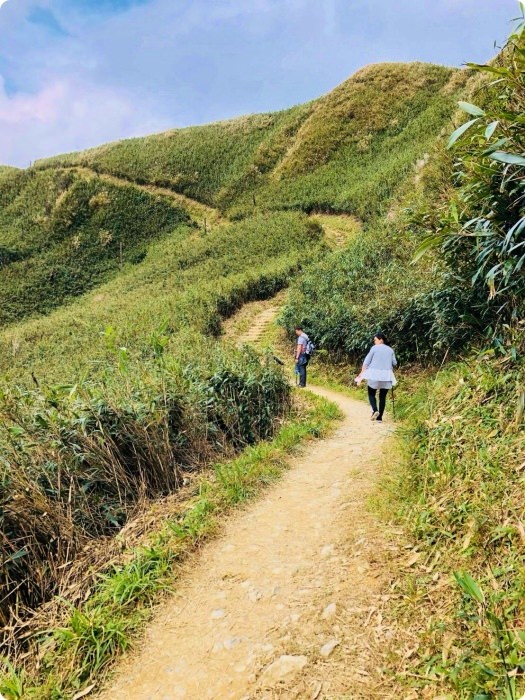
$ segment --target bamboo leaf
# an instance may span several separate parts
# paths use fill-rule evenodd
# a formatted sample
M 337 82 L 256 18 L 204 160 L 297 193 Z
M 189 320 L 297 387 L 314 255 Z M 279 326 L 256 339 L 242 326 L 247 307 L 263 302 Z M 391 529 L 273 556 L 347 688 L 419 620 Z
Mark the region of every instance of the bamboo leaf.
M 510 72 L 507 68 L 491 66 L 492 65 L 469 63 L 465 64 L 470 68 L 478 71 L 487 72 L 497 75 L 505 76 L 510 74 Z
M 460 572 L 454 572 L 453 574 L 456 581 L 463 591 L 470 597 L 482 604 L 484 603 L 484 595 L 476 581 L 466 572 L 458 573 Z
M 417 249 L 415 254 L 412 260 L 412 264 L 413 264 L 420 260 L 426 252 L 427 252 L 432 248 L 436 247 L 442 242 L 443 238 L 440 234 L 439 236 L 426 237 Z
M 499 139 L 488 147 L 484 152 L 483 150 L 483 155 L 488 155 L 496 151 L 501 149 L 501 147 L 509 142 L 509 138 L 504 137 Z
M 485 133 L 485 138 L 488 140 L 492 137 L 499 123 L 498 121 L 494 121 L 486 128 Z
M 479 117 L 485 116 L 485 111 L 475 105 L 468 102 L 461 101 L 457 103 L 461 109 L 472 116 Z
M 462 125 L 452 133 L 447 144 L 447 148 L 451 148 L 451 147 L 470 127 L 480 119 L 476 118 L 469 121 Z
M 525 166 L 525 157 L 520 155 L 510 153 L 502 151 L 496 151 L 488 155 L 489 157 L 496 161 L 508 164 L 516 165 Z

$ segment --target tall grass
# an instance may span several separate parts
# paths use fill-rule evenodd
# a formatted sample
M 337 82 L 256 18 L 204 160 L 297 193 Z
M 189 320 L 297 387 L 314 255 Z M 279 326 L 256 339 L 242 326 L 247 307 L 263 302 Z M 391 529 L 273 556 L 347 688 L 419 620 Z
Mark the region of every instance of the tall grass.
M 222 189 L 236 187 L 237 180 L 243 181 L 252 167 L 265 168 L 264 163 L 272 164 L 286 146 L 286 139 L 291 137 L 298 124 L 308 113 L 308 106 L 300 106 L 282 112 L 254 115 L 203 126 L 171 131 L 143 138 L 125 140 L 79 153 L 38 161 L 37 168 L 44 168 L 77 165 L 88 167 L 96 171 L 116 175 L 140 184 L 147 183 L 168 187 L 207 204 L 215 204 Z
M 142 503 L 178 489 L 182 473 L 271 436 L 277 419 L 289 409 L 289 387 L 272 360 L 260 359 L 248 352 L 222 351 L 213 339 L 220 331 L 220 321 L 247 300 L 269 296 L 287 284 L 290 273 L 299 267 L 304 245 L 318 246 L 320 228 L 298 214 L 272 214 L 221 227 L 207 237 L 191 228 L 179 231 L 150 247 L 146 259 L 87 297 L 44 318 L 4 331 L 4 369 L 12 379 L 3 386 L 0 398 L 0 444 L 2 448 L 0 514 L 2 520 L 0 620 L 7 629 L 58 590 L 70 564 L 89 540 L 115 534 Z
M 312 397 L 305 408 L 296 412 L 279 430 L 273 439 L 248 448 L 236 459 L 216 464 L 212 473 L 201 480 L 192 497 L 177 514 L 166 519 L 140 548 L 124 553 L 122 560 L 107 568 L 97 579 L 84 586 L 94 588 L 90 597 L 71 609 L 64 605 L 64 617 L 59 627 L 42 631 L 33 637 L 30 658 L 16 666 L 0 659 L 0 691 L 10 700 L 21 698 L 48 700 L 55 698 L 70 698 L 101 681 L 106 670 L 133 641 L 161 592 L 172 588 L 175 578 L 174 567 L 188 551 L 215 531 L 216 519 L 233 507 L 258 493 L 264 485 L 274 481 L 286 466 L 286 455 L 303 440 L 323 436 L 340 416 L 337 407 L 323 399 Z M 40 658 L 38 665 L 31 663 L 31 658 Z
M 418 572 L 405 578 L 400 589 L 407 602 L 402 608 L 405 623 L 420 641 L 420 650 L 410 661 L 410 671 L 404 682 L 420 690 L 433 688 L 437 694 L 451 692 L 458 698 L 518 699 L 525 690 L 524 675 L 525 628 L 523 621 L 524 580 L 523 473 L 525 462 L 525 402 L 523 361 L 517 364 L 483 354 L 448 367 L 403 402 L 403 412 L 407 422 L 403 438 L 404 459 L 389 489 L 391 496 L 390 508 L 397 509 L 403 523 L 407 526 L 422 556 Z M 420 601 L 417 617 L 407 603 L 416 599 Z
M 140 504 L 178 489 L 184 470 L 194 470 L 211 460 L 272 436 L 276 419 L 287 412 L 289 405 L 289 386 L 271 358 L 262 362 L 248 351 L 226 354 L 210 347 L 194 355 L 194 364 L 183 365 L 164 353 L 147 362 L 118 354 L 115 368 L 94 384 L 87 381 L 72 387 L 54 386 L 45 391 L 5 389 L 0 402 L 0 441 L 2 449 L 0 514 L 2 521 L 0 622 L 6 627 L 45 600 L 59 588 L 62 575 L 88 539 L 116 533 Z
M 410 176 L 416 163 L 432 146 L 436 135 L 451 117 L 455 97 L 464 85 L 468 74 L 451 68 L 416 63 L 412 64 L 379 64 L 363 69 L 322 98 L 282 112 L 258 115 L 106 145 L 80 153 L 39 161 L 36 167 L 45 169 L 81 165 L 97 171 L 120 176 L 134 182 L 163 185 L 203 202 L 218 206 L 234 218 L 250 215 L 258 205 L 271 209 L 319 210 L 352 213 L 365 218 L 383 211 L 405 176 Z
M 31 381 L 31 371 L 41 382 L 75 382 L 75 378 L 89 373 L 92 377 L 119 346 L 150 352 L 150 340 L 161 326 L 166 325 L 170 346 L 176 355 L 188 353 L 186 331 L 190 327 L 213 337 L 219 334 L 221 317 L 229 315 L 244 302 L 270 296 L 288 284 L 290 276 L 302 263 L 305 248 L 313 255 L 321 236 L 320 229 L 303 216 L 292 213 L 274 213 L 257 217 L 217 229 L 208 235 L 191 228 L 181 228 L 150 246 L 145 258 L 141 263 L 124 268 L 117 278 L 99 287 L 95 291 L 41 319 L 31 320 L 0 332 L 0 368 L 8 379 Z

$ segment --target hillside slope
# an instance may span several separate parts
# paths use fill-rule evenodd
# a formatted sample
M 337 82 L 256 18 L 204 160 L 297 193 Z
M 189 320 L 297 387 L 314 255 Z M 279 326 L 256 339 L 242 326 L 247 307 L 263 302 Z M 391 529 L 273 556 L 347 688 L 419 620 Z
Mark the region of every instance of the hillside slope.
M 0 326 L 21 320 L 29 315 L 46 313 L 99 284 L 118 272 L 126 263 L 135 264 L 145 257 L 148 245 L 183 223 L 190 224 L 190 218 L 186 211 L 168 198 L 153 195 L 130 185 L 104 181 L 96 176 L 61 170 L 33 171 L 18 171 L 0 181 Z
M 128 265 L 135 265 L 146 257 L 150 245 L 192 220 L 207 230 L 220 219 L 215 206 L 232 219 L 251 217 L 263 210 L 335 211 L 355 213 L 365 221 L 388 209 L 392 196 L 415 171 L 415 165 L 431 147 L 451 115 L 453 103 L 469 75 L 464 71 L 420 63 L 408 64 L 380 64 L 367 67 L 318 100 L 280 112 L 252 116 L 105 145 L 83 152 L 50 158 L 25 171 L 2 168 L 0 176 L 0 328 L 32 316 L 46 314 L 116 276 Z
M 469 75 L 466 71 L 419 63 L 405 64 L 375 64 L 361 70 L 328 94 L 310 103 L 279 112 L 257 115 L 110 144 L 86 151 L 38 161 L 36 168 L 55 168 L 80 165 L 142 183 L 146 182 L 169 187 L 190 197 L 233 213 L 249 213 L 254 203 L 273 208 L 322 209 L 365 214 L 377 211 L 418 159 L 427 151 L 452 113 L 454 101 Z

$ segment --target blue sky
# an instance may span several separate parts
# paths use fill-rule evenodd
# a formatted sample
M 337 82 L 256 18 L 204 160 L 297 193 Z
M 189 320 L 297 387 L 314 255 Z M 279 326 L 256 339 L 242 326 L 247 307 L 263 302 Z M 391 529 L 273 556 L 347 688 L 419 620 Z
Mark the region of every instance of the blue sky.
M 427 61 L 458 66 L 468 61 L 486 62 L 495 52 L 494 43 L 502 44 L 519 9 L 516 0 L 295 0 L 75 0 L 0 0 L 0 163 L 25 166 L 37 158 L 174 127 L 207 122 L 251 112 L 275 110 L 303 102 L 327 92 L 365 64 L 383 61 Z

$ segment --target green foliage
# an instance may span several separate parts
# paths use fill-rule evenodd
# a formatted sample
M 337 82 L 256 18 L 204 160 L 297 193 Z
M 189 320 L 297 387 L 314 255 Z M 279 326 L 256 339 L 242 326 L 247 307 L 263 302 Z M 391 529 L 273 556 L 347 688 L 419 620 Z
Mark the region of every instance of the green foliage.
M 269 296 L 286 284 L 291 271 L 297 268 L 305 245 L 316 247 L 320 236 L 319 227 L 295 213 L 275 213 L 217 228 L 212 235 L 204 236 L 193 229 L 180 229 L 150 247 L 145 260 L 72 306 L 4 332 L 4 369 L 20 382 L 26 369 L 26 388 L 6 384 L 2 391 L 0 441 L 4 457 L 0 471 L 2 486 L 0 507 L 4 534 L 2 584 L 5 593 L 0 609 L 2 621 L 7 623 L 14 608 L 19 617 L 57 591 L 66 565 L 90 538 L 116 533 L 139 503 L 177 489 L 183 469 L 195 469 L 218 456 L 272 436 L 276 418 L 288 410 L 288 386 L 272 363 L 249 353 L 221 352 L 212 339 L 220 330 L 220 320 L 248 300 Z M 40 390 L 30 389 L 30 370 L 46 382 Z
M 472 333 L 471 325 L 466 324 L 463 317 L 464 308 L 470 303 L 470 299 L 451 276 L 444 276 L 439 265 L 410 266 L 417 242 L 398 226 L 380 226 L 368 231 L 350 243 L 346 248 L 333 253 L 311 266 L 291 288 L 287 304 L 281 318 L 281 323 L 291 333 L 296 323 L 301 323 L 305 329 L 334 360 L 346 357 L 360 358 L 370 346 L 374 333 L 382 331 L 396 348 L 401 360 L 431 361 L 461 347 L 470 340 Z
M 439 594 L 442 602 L 438 608 L 424 604 L 425 630 L 419 632 L 423 651 L 412 667 L 423 688 L 434 682 L 439 690 L 453 690 L 458 698 L 519 698 L 523 692 L 525 637 L 523 626 L 523 603 L 525 591 L 523 544 L 525 536 L 522 502 L 525 455 L 523 438 L 525 365 L 494 358 L 493 353 L 486 353 L 461 364 L 451 365 L 404 399 L 403 413 L 408 419 L 404 433 L 405 460 L 392 488 L 403 519 L 428 561 L 439 562 L 441 577 L 453 579 L 457 586 Z M 431 566 L 426 573 L 421 573 L 416 585 L 427 595 L 436 583 Z M 445 636 L 453 641 L 454 653 L 443 660 L 441 651 Z
M 191 222 L 183 209 L 174 207 L 169 200 L 152 196 L 131 186 L 117 186 L 94 177 L 86 178 L 69 172 L 55 171 L 37 172 L 30 170 L 17 172 L 15 176 L 0 183 L 0 264 L 2 271 L 0 282 L 0 326 L 20 320 L 30 315 L 46 313 L 110 278 L 127 263 L 135 264 L 144 258 L 149 244 L 181 224 Z
M 87 539 L 118 531 L 137 502 L 169 493 L 179 486 L 183 469 L 194 469 L 216 456 L 272 436 L 276 418 L 285 414 L 289 407 L 289 385 L 270 358 L 263 363 L 250 351 L 226 355 L 211 347 L 202 363 L 181 367 L 176 361 L 161 357 L 148 363 L 119 358 L 119 369 L 96 382 L 70 387 L 52 387 L 49 391 L 6 390 L 2 396 L 0 441 L 4 450 L 0 476 L 3 487 L 0 502 L 3 529 L 1 582 L 4 595 L 0 607 L 0 619 L 7 624 L 11 610 L 33 607 L 48 597 L 60 582 L 60 571 Z
M 261 182 L 257 200 L 272 208 L 302 209 L 309 212 L 320 211 L 352 213 L 365 220 L 387 212 L 389 204 L 403 182 L 413 174 L 415 165 L 432 147 L 440 130 L 451 113 L 454 97 L 461 88 L 463 76 L 450 69 L 417 63 L 413 64 L 381 64 L 363 69 L 319 101 L 299 132 L 297 140 L 266 185 Z
M 140 184 L 149 183 L 171 188 L 190 197 L 209 204 L 215 204 L 223 189 L 236 189 L 258 173 L 271 168 L 274 162 L 287 147 L 287 142 L 310 109 L 306 105 L 281 112 L 255 115 L 198 127 L 176 130 L 143 138 L 131 139 L 103 146 L 80 153 L 57 157 L 38 162 L 37 167 L 41 168 L 80 165 L 102 173 L 109 173 Z
M 30 171 L 0 172 L 0 297 L 4 323 L 13 324 L 0 332 L 0 367 L 7 380 L 1 403 L 0 446 L 2 450 L 0 505 L 5 534 L 1 585 L 6 592 L 0 611 L 5 626 L 61 589 L 64 566 L 91 538 L 115 534 L 138 504 L 176 489 L 184 473 L 250 446 L 238 462 L 217 465 L 212 483 L 202 486 L 192 509 L 170 524 L 157 542 L 135 554 L 133 562 L 107 572 L 92 599 L 73 610 L 61 629 L 46 636 L 38 650 L 42 676 L 32 681 L 13 671 L 4 683 L 18 684 L 27 697 L 70 698 L 127 646 L 156 592 L 170 585 L 168 571 L 182 549 L 212 532 L 217 514 L 247 498 L 279 473 L 283 453 L 305 436 L 322 434 L 332 410 L 283 430 L 274 448 L 265 443 L 289 407 L 289 388 L 270 358 L 216 347 L 222 320 L 248 301 L 271 297 L 308 263 L 309 269 L 294 288 L 283 318 L 287 328 L 302 320 L 318 344 L 337 354 L 362 354 L 378 327 L 390 333 L 403 359 L 422 359 L 463 345 L 470 329 L 462 314 L 472 301 L 467 289 L 447 274 L 436 258 L 411 266 L 416 238 L 406 235 L 407 219 L 392 206 L 423 180 L 429 155 L 469 77 L 469 72 L 421 64 L 385 65 L 365 68 L 322 99 L 288 110 L 121 142 L 40 162 Z M 325 258 L 320 225 L 304 214 L 318 211 L 352 213 L 364 219 L 365 232 Z M 202 203 L 219 207 L 232 221 L 198 229 L 183 210 L 203 213 Z M 201 204 L 162 194 L 159 186 L 195 199 Z M 14 325 L 14 321 L 35 313 L 48 315 Z
M 449 147 L 455 146 L 455 172 L 457 191 L 439 221 L 435 222 L 421 248 L 421 253 L 429 247 L 439 245 L 442 255 L 465 286 L 471 286 L 479 309 L 492 336 L 498 337 L 506 324 L 512 324 L 523 317 L 525 294 L 525 210 L 523 197 L 525 134 L 523 115 L 525 108 L 525 57 L 524 26 L 519 26 L 496 61 L 487 65 L 470 65 L 472 69 L 484 77 L 483 90 L 477 97 L 482 106 L 460 101 L 460 108 L 474 118 L 459 126 L 449 139 Z
M 43 318 L 26 322 L 0 332 L 0 368 L 9 379 L 31 381 L 30 370 L 48 382 L 73 383 L 87 372 L 97 374 L 118 348 L 123 347 L 148 354 L 161 326 L 165 326 L 164 338 L 169 343 L 166 349 L 178 355 L 191 354 L 186 344 L 195 342 L 186 337 L 189 328 L 214 336 L 220 334 L 220 321 L 248 301 L 271 296 L 288 284 L 291 273 L 299 267 L 306 249 L 313 255 L 320 238 L 319 228 L 309 222 L 305 216 L 293 213 L 273 213 L 260 215 L 229 226 L 221 226 L 206 236 L 190 228 L 181 228 L 150 246 L 143 262 L 127 268 L 116 278 L 78 301 Z M 102 334 L 105 342 L 97 341 Z M 108 327 L 114 330 L 104 335 Z M 56 363 L 57 353 L 62 362 Z
M 354 213 L 364 218 L 386 211 L 387 204 L 403 180 L 413 172 L 414 165 L 429 149 L 452 111 L 454 99 L 467 78 L 457 70 L 428 64 L 376 64 L 361 70 L 327 95 L 313 102 L 276 113 L 258 115 L 106 145 L 80 153 L 39 161 L 37 168 L 55 168 L 79 165 L 125 178 L 133 182 L 163 185 L 203 202 L 217 206 L 236 219 L 252 214 L 255 208 L 335 211 Z

